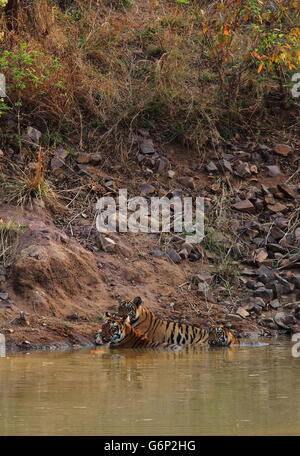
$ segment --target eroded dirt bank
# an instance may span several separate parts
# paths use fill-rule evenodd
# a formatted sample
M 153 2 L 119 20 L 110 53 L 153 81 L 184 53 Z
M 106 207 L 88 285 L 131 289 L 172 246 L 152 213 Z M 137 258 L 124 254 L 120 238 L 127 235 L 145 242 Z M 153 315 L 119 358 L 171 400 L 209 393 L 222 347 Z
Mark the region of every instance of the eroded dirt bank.
M 70 203 L 54 215 L 38 200 L 26 209 L 7 204 L 4 197 L 0 212 L 1 225 L 12 229 L 2 229 L 2 256 L 0 302 L 0 330 L 6 335 L 8 347 L 22 349 L 72 346 L 92 344 L 104 310 L 115 310 L 119 299 L 130 298 L 139 295 L 157 315 L 201 325 L 217 322 L 228 325 L 239 337 L 299 333 L 300 327 L 299 184 L 299 143 L 287 137 L 282 145 L 276 137 L 268 143 L 260 144 L 249 141 L 207 151 L 204 157 L 176 145 L 159 147 L 143 129 L 137 132 L 135 146 L 125 167 L 108 164 L 104 166 L 90 152 L 78 153 L 75 158 L 66 156 L 57 162 L 58 154 L 55 150 L 49 169 L 50 178 L 57 191 L 66 191 L 67 182 Z M 95 229 L 95 203 L 100 196 L 107 195 L 116 196 L 120 188 L 127 188 L 129 196 L 205 196 L 206 236 L 203 243 L 191 245 L 176 234 L 148 234 L 116 233 L 108 235 L 108 242 Z

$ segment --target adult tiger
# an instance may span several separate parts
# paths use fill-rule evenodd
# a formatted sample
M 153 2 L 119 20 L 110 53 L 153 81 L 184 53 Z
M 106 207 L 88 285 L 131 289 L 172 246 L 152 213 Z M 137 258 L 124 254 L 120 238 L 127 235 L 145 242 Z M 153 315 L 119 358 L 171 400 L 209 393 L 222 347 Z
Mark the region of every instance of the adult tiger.
M 161 343 L 151 341 L 145 336 L 131 326 L 128 316 L 122 317 L 112 314 L 106 313 L 106 317 L 102 325 L 101 329 L 96 335 L 96 344 L 102 345 L 108 344 L 112 348 L 131 348 L 168 349 L 178 350 L 183 348 L 173 344 Z
M 157 318 L 152 312 L 143 305 L 141 297 L 136 297 L 130 301 L 122 301 L 119 306 L 118 313 L 121 317 L 129 317 L 130 324 L 136 329 L 146 336 L 152 341 L 160 343 L 168 343 L 182 345 L 198 345 L 206 343 L 216 346 L 227 346 L 238 343 L 234 336 L 227 328 L 220 326 L 213 326 L 205 328 L 199 328 L 195 326 Z

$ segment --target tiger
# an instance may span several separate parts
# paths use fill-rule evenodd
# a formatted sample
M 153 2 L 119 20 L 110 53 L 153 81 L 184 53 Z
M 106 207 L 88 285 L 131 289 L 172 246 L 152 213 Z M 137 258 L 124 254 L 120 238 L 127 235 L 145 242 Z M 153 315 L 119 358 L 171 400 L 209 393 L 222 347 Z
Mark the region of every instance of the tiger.
M 132 300 L 122 301 L 118 308 L 118 314 L 122 317 L 129 317 L 130 324 L 136 329 L 146 336 L 152 341 L 159 343 L 168 343 L 180 345 L 190 345 L 194 346 L 207 343 L 213 346 L 228 346 L 237 343 L 237 341 L 231 332 L 227 328 L 220 326 L 213 326 L 205 328 L 199 328 L 195 326 L 157 318 L 152 312 L 143 305 L 141 297 L 136 297 Z
M 179 350 L 183 348 L 175 344 L 160 343 L 149 340 L 146 336 L 142 335 L 139 331 L 133 328 L 129 321 L 129 316 L 120 317 L 118 315 L 106 313 L 104 321 L 100 330 L 96 335 L 95 343 L 98 345 L 109 345 L 110 348 L 116 348 L 153 349 L 166 349 Z

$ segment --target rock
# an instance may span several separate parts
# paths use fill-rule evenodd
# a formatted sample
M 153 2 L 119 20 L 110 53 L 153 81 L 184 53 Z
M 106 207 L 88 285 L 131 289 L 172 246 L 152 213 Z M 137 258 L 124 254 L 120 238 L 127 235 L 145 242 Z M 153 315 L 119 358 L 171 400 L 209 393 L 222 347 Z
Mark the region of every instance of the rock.
M 9 296 L 8 293 L 2 293 L 1 291 L 0 295 L 0 299 L 2 300 L 6 300 L 4 301 L 8 300 Z
M 153 141 L 150 139 L 146 139 L 142 141 L 141 140 L 139 147 L 140 145 L 140 149 L 143 154 L 153 154 L 155 153 L 154 144 L 153 146 Z
M 285 184 L 278 184 L 279 189 L 282 190 L 285 195 L 293 199 L 299 198 L 296 192 L 289 186 Z
M 296 273 L 291 273 L 289 277 L 289 278 L 293 284 L 294 284 L 296 288 L 300 289 L 300 274 Z
M 237 312 L 236 310 L 236 314 L 242 317 L 243 318 L 245 318 L 249 316 L 250 315 L 249 312 L 242 307 L 238 307 Z
M 178 178 L 178 182 L 182 184 L 184 186 L 193 190 L 194 188 L 195 190 L 195 185 L 193 177 L 187 177 L 189 176 L 185 177 Z
M 276 310 L 277 309 L 281 307 L 281 305 L 278 299 L 277 299 L 270 301 L 269 305 L 271 305 L 269 306 Z
M 228 160 L 222 159 L 221 161 L 220 159 L 218 163 L 220 167 L 224 172 L 228 172 L 232 174 L 233 172 L 233 170 L 231 164 Z
M 264 287 L 258 287 L 254 292 L 254 296 L 256 297 L 260 297 L 266 302 L 270 302 L 273 298 L 273 289 Z
M 116 246 L 117 246 L 116 242 L 112 239 L 100 233 L 99 232 L 98 237 L 101 249 L 106 252 L 111 253 L 115 251 L 116 251 Z
M 267 205 L 268 210 L 275 213 L 280 212 L 285 212 L 287 210 L 287 206 L 281 203 L 277 202 L 278 203 L 272 204 Z
M 42 135 L 42 133 L 38 130 L 33 127 L 29 126 L 27 129 L 27 133 L 26 138 L 27 140 L 36 144 L 39 144 L 40 139 Z
M 271 177 L 276 177 L 280 175 L 281 174 L 281 170 L 280 170 L 279 166 L 275 165 L 269 165 L 265 167 L 266 169 L 267 175 Z
M 183 249 L 187 250 L 189 256 L 190 254 L 194 248 L 193 244 L 187 242 L 183 242 L 182 246 L 181 244 L 181 249 Z
M 156 164 L 156 172 L 159 174 L 164 174 L 169 164 L 169 160 L 165 157 L 161 156 L 157 159 L 155 166 Z
M 189 277 L 189 278 L 193 284 L 194 283 L 197 284 L 205 282 L 207 283 L 211 283 L 213 278 L 210 273 L 198 273 L 200 274 L 195 274 Z
M 99 164 L 103 159 L 104 158 L 97 154 L 94 154 L 81 152 L 76 155 L 76 162 L 80 164 Z
M 272 318 L 262 318 L 264 319 L 260 320 L 260 323 L 264 326 L 270 329 L 274 329 L 277 330 L 278 328 L 278 326 L 277 326 Z
M 261 263 L 265 261 L 268 257 L 268 255 L 267 251 L 263 248 L 258 248 L 260 249 L 255 250 L 254 255 L 254 261 L 257 263 Z
M 300 240 L 300 227 L 299 227 L 295 229 L 294 234 L 295 240 L 298 241 Z
M 140 184 L 139 189 L 142 195 L 146 195 L 145 196 L 153 193 L 157 190 L 156 189 L 153 185 L 145 183 L 141 185 Z
M 274 239 L 276 240 L 280 240 L 285 234 L 286 233 L 277 226 L 273 226 L 270 230 L 270 236 Z
M 243 178 L 251 176 L 251 171 L 248 163 L 246 162 L 239 161 L 235 167 L 235 174 Z
M 177 264 L 181 262 L 181 260 L 182 260 L 180 256 L 176 251 L 175 249 L 171 248 L 166 250 L 166 255 L 169 260 L 170 261 Z
M 151 252 L 151 255 L 158 258 L 161 257 L 165 257 L 165 253 L 160 250 L 155 250 Z
M 206 166 L 206 170 L 209 172 L 217 172 L 218 170 L 218 169 L 214 162 L 212 161 L 210 161 Z
M 188 259 L 189 255 L 188 251 L 185 249 L 181 249 L 179 252 L 180 257 L 183 259 Z
M 284 144 L 276 144 L 276 146 L 274 148 L 275 153 L 282 156 L 286 156 L 290 154 L 292 151 L 293 150 L 292 147 L 289 146 Z
M 236 203 L 231 206 L 232 208 L 242 212 L 254 213 L 254 206 L 251 202 L 250 200 L 243 200 Z
M 167 172 L 168 178 L 173 179 L 176 173 L 174 173 L 176 172 L 172 170 L 168 170 L 168 174 Z
M 274 320 L 276 324 L 280 327 L 285 329 L 289 329 L 289 327 L 285 322 L 286 316 L 283 312 L 279 312 L 274 316 Z
M 52 169 L 58 169 L 64 166 L 65 164 L 65 159 L 68 155 L 68 152 L 62 148 L 57 148 L 54 156 L 51 160 L 51 162 L 50 164 Z
M 259 280 L 265 284 L 266 284 L 271 281 L 274 277 L 274 272 L 269 268 L 265 266 L 261 266 L 258 271 L 258 274 Z

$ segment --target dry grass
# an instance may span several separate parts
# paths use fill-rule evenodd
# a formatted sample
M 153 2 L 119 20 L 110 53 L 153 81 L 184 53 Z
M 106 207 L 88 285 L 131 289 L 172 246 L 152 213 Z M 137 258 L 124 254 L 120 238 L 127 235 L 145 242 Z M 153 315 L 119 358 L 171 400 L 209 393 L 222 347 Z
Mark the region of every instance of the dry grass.
M 264 116 L 263 97 L 274 84 L 257 77 L 256 69 L 251 72 L 244 70 L 238 80 L 234 78 L 236 66 L 227 69 L 229 85 L 220 82 L 220 75 L 208 54 L 199 25 L 201 12 L 210 2 L 192 1 L 190 5 L 181 5 L 165 0 L 109 0 L 87 1 L 79 0 L 60 2 L 53 0 L 41 0 L 18 10 L 11 30 L 3 16 L 0 20 L 4 35 L 0 45 L 0 50 L 9 49 L 16 53 L 20 42 L 27 42 L 28 52 L 39 51 L 42 55 L 34 63 L 34 71 L 42 76 L 47 73 L 46 83 L 39 86 L 39 91 L 31 83 L 23 90 L 9 89 L 9 95 L 13 105 L 17 100 L 22 102 L 21 121 L 26 122 L 26 115 L 42 129 L 53 127 L 69 132 L 75 125 L 81 147 L 91 144 L 98 148 L 119 144 L 119 149 L 124 150 L 128 132 L 138 126 L 148 127 L 157 131 L 167 140 L 180 139 L 200 148 L 209 138 L 216 141 L 222 136 L 231 136 L 232 130 L 249 129 L 249 112 L 255 125 L 255 118 Z M 53 57 L 56 63 L 53 68 Z
M 18 167 L 14 167 L 13 171 L 8 175 L 1 177 L 1 189 L 0 196 L 1 202 L 9 203 L 13 203 L 17 205 L 24 206 L 28 205 L 31 206 L 35 200 L 42 200 L 50 209 L 58 206 L 58 199 L 56 193 L 49 182 L 45 179 L 43 167 L 42 149 L 39 148 L 38 157 L 34 171 L 24 171 Z

